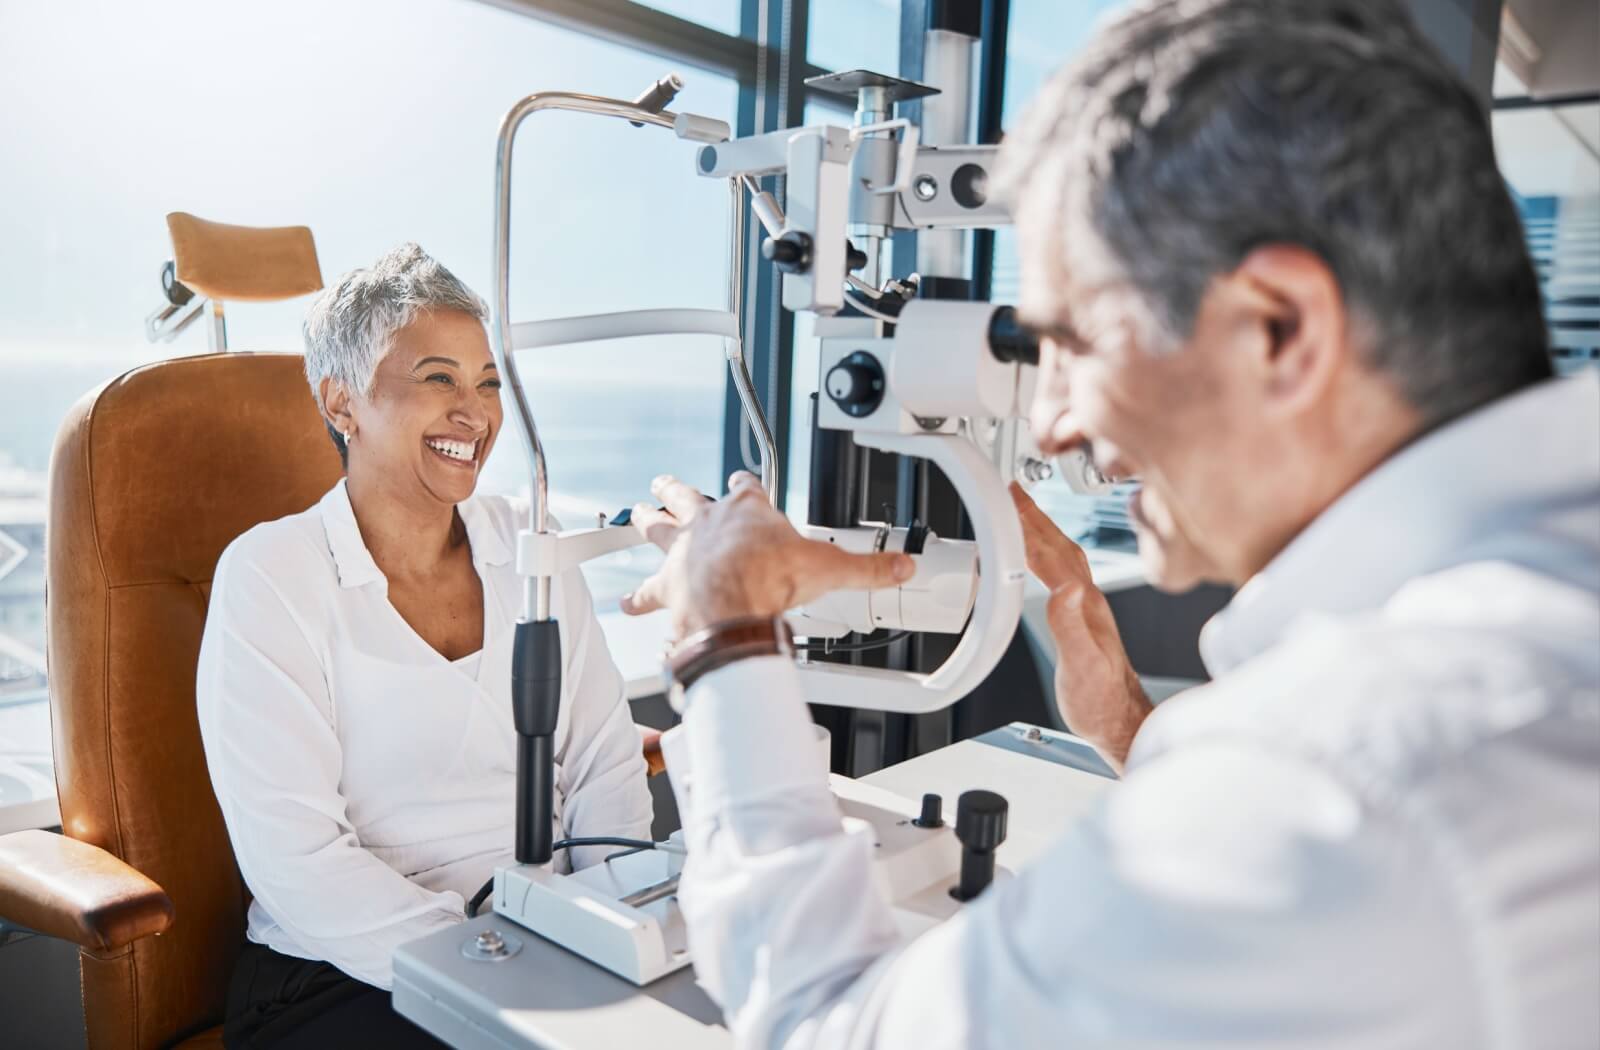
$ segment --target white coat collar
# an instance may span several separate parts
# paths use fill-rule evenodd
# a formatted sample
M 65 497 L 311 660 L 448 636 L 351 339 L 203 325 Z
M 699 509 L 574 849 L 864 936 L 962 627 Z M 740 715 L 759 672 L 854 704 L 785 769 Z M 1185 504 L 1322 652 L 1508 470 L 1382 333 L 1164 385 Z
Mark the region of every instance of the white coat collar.
M 1600 371 L 1548 381 L 1491 403 L 1419 439 L 1374 469 L 1312 522 L 1206 624 L 1199 642 L 1208 672 L 1218 676 L 1270 648 L 1289 633 L 1298 618 L 1311 614 L 1350 615 L 1380 607 L 1410 578 L 1489 556 L 1521 564 L 1597 589 L 1600 585 L 1592 538 L 1541 528 L 1547 518 L 1578 510 L 1581 516 L 1600 515 Z

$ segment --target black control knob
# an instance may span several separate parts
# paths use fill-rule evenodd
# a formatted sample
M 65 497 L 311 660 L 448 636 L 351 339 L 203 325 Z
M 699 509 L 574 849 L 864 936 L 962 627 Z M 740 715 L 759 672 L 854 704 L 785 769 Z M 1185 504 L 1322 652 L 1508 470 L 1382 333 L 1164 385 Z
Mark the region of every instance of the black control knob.
M 938 828 L 944 825 L 942 818 L 942 797 L 936 793 L 925 793 L 922 797 L 921 807 L 919 816 L 911 821 L 914 826 L 925 828 Z
M 981 893 L 994 879 L 994 852 L 1006 839 L 1008 804 L 1003 796 L 987 790 L 972 790 L 963 793 L 958 800 L 955 834 L 962 845 L 962 853 L 959 883 L 950 890 L 951 896 L 962 901 L 971 900 Z
M 812 251 L 812 241 L 810 236 L 800 231 L 786 231 L 776 238 L 766 238 L 762 245 L 762 254 L 765 259 L 772 261 L 779 270 L 788 273 L 804 273 L 810 266 Z
M 824 390 L 832 401 L 845 413 L 853 417 L 861 417 L 871 414 L 881 404 L 886 384 L 884 371 L 876 357 L 866 351 L 856 351 L 847 356 L 829 370 L 824 379 Z

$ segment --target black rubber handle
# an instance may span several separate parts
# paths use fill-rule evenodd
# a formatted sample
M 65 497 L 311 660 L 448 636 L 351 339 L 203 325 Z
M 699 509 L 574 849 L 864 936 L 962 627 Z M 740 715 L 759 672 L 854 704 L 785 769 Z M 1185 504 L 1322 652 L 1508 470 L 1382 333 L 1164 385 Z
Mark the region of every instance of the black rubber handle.
M 512 670 L 512 699 L 514 723 L 518 736 L 515 852 L 518 863 L 543 865 L 553 855 L 554 735 L 559 716 L 562 680 L 560 633 L 559 623 L 555 619 L 516 624 Z

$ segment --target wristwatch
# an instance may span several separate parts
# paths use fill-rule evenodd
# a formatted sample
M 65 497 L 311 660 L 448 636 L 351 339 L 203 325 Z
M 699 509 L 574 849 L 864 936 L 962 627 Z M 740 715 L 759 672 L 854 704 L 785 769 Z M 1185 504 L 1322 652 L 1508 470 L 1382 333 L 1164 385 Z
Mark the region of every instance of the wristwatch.
M 740 660 L 767 655 L 792 656 L 792 632 L 782 616 L 763 616 L 731 619 L 710 625 L 689 635 L 665 651 L 662 671 L 668 688 L 668 698 L 673 709 L 681 714 L 687 689 L 705 674 Z

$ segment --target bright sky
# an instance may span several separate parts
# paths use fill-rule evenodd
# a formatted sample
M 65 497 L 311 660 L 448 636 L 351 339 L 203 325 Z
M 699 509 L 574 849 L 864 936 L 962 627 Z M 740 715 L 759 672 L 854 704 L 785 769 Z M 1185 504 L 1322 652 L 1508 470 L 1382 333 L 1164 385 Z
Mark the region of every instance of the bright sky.
M 0 141 L 0 356 L 23 381 L 0 385 L 0 451 L 38 466 L 61 414 L 82 391 L 138 362 L 206 349 L 198 323 L 172 345 L 154 347 L 143 340 L 142 320 L 162 302 L 157 274 L 171 251 L 164 216 L 172 209 L 245 225 L 309 224 L 326 281 L 412 239 L 489 298 L 496 134 L 501 117 L 518 98 L 537 90 L 569 90 L 632 98 L 673 64 L 470 0 L 277 0 L 169 0 L 158 7 L 100 0 L 0 0 Z M 659 130 L 566 113 L 530 117 L 518 139 L 513 196 L 512 320 L 651 306 L 724 307 L 726 302 L 726 187 L 695 176 L 692 147 Z M 719 472 L 725 367 L 719 341 L 678 339 L 522 359 L 525 376 L 556 419 L 609 419 L 608 448 L 575 433 L 565 455 L 559 428 L 543 436 L 579 496 L 588 478 L 605 501 L 669 468 L 714 483 Z M 228 309 L 230 348 L 298 351 L 307 298 L 276 304 L 231 304 Z M 687 88 L 673 107 L 734 121 L 737 89 L 731 80 L 683 68 Z M 515 436 L 508 433 L 487 468 L 490 489 L 520 488 L 525 474 Z M 596 475 L 618 445 L 650 450 L 621 477 Z M 679 13 L 690 15 L 732 0 L 678 0 Z
M 157 354 L 142 344 L 141 319 L 159 303 L 158 271 L 169 250 L 163 215 L 173 209 L 243 224 L 309 224 L 316 236 L 325 278 L 368 261 L 401 240 L 415 239 L 482 293 L 488 290 L 494 142 L 499 118 L 518 97 L 538 89 L 566 89 L 632 97 L 670 65 L 469 0 L 284 0 L 266 5 L 235 0 L 170 0 L 158 7 L 105 0 L 0 1 L 0 137 L 8 157 L 0 176 L 0 356 Z M 562 115 L 535 119 L 519 141 L 513 302 L 518 315 L 646 305 L 721 305 L 724 292 L 724 188 L 694 178 L 690 151 L 660 133 Z M 234 347 L 295 348 L 303 301 L 237 309 L 229 317 Z M 688 87 L 677 106 L 732 120 L 736 95 L 732 82 L 684 69 Z

